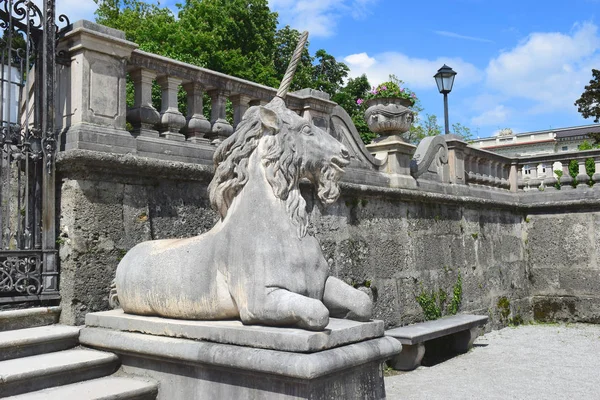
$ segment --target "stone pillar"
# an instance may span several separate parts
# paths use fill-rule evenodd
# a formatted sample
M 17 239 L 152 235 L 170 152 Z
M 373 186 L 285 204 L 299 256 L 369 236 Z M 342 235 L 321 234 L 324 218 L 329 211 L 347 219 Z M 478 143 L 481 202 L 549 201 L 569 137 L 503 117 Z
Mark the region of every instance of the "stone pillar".
M 208 92 L 208 93 L 211 98 L 211 122 L 212 126 L 210 135 L 211 139 L 217 139 L 222 140 L 233 134 L 233 128 L 226 119 L 226 99 L 230 92 L 220 89 L 216 89 Z
M 366 146 L 373 156 L 377 159 L 384 161 L 380 169 L 390 175 L 390 187 L 416 188 L 416 181 L 410 174 L 410 164 L 417 147 L 407 143 L 398 135 L 390 135 L 375 143 L 372 143 Z
M 185 131 L 188 140 L 195 143 L 202 142 L 208 142 L 207 136 L 211 130 L 211 124 L 206 118 L 203 113 L 203 86 L 198 82 L 189 82 L 183 85 L 184 90 L 187 92 L 187 123 Z
M 159 137 L 158 131 L 154 128 L 160 123 L 160 115 L 156 109 L 152 106 L 152 87 L 153 81 L 156 77 L 156 72 L 141 68 L 129 72 L 134 85 L 135 94 L 134 99 L 134 106 L 128 111 L 127 116 L 128 121 L 133 125 L 133 134 L 136 136 Z
M 177 98 L 179 85 L 182 83 L 181 79 L 164 75 L 158 78 L 157 82 L 161 87 L 162 91 L 161 112 L 161 119 L 160 123 L 161 131 L 161 135 L 169 139 L 180 141 L 185 141 L 185 136 L 179 132 L 186 124 L 186 120 L 182 113 L 178 109 L 178 100 Z
M 510 191 L 516 193 L 518 190 L 518 167 L 516 162 L 512 162 L 510 166 L 509 179 L 508 177 L 509 183 Z
M 233 126 L 234 130 L 236 129 L 238 124 L 242 120 L 243 116 L 248 109 L 249 108 L 249 104 L 252 99 L 248 96 L 241 94 L 236 94 L 238 95 L 231 96 L 230 99 L 233 105 L 234 113 L 234 121 Z
M 337 104 L 329 100 L 329 94 L 315 89 L 306 88 L 292 93 L 291 94 L 298 96 L 301 102 L 300 111 L 300 115 L 312 122 L 316 126 L 328 132 L 329 132 L 329 117 Z
M 62 37 L 57 47 L 57 51 L 63 51 L 70 60 L 70 66 L 62 70 L 58 82 L 60 86 L 57 90 L 57 111 L 63 115 L 57 118 L 57 128 L 65 132 L 63 150 L 75 149 L 102 150 L 109 146 L 114 146 L 114 152 L 129 153 L 135 148 L 135 140 L 126 130 L 126 67 L 128 59 L 137 45 L 125 39 L 124 32 L 87 21 L 81 20 L 74 23 L 71 30 Z
M 456 184 L 466 184 L 465 173 L 465 160 L 466 156 L 464 150 L 467 145 L 466 143 L 456 140 L 447 140 L 448 150 L 449 176 L 449 182 Z

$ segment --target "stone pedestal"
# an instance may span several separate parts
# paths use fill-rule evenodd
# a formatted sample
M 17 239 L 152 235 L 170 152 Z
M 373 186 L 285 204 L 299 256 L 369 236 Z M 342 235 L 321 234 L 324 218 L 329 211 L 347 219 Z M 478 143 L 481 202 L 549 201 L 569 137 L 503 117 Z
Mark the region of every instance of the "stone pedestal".
M 410 174 L 410 165 L 416 146 L 405 142 L 399 135 L 391 135 L 375 139 L 371 144 L 366 146 L 367 148 L 376 159 L 381 160 L 383 164 L 380 169 L 390 175 L 390 183 L 393 187 L 416 188 L 416 183 L 414 179 Z
M 122 358 L 122 372 L 151 378 L 159 382 L 158 399 L 222 398 L 227 399 L 324 399 L 337 398 L 385 399 L 382 362 L 400 352 L 401 346 L 397 340 L 384 336 L 383 321 L 375 321 L 364 323 L 346 320 L 333 319 L 323 332 L 312 332 L 299 329 L 258 326 L 245 326 L 238 321 L 189 321 L 127 315 L 120 310 L 87 314 L 85 328 L 81 331 L 80 342 L 84 345 L 117 353 Z

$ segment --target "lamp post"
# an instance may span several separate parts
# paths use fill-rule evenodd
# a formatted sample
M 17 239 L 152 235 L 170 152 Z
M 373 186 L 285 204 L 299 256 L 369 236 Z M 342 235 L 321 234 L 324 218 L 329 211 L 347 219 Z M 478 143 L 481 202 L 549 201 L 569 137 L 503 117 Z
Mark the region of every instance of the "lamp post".
M 455 76 L 457 73 L 451 68 L 444 64 L 437 72 L 434 76 L 439 92 L 444 95 L 444 106 L 445 128 L 445 134 L 449 134 L 448 107 L 447 94 L 451 92 L 453 85 Z

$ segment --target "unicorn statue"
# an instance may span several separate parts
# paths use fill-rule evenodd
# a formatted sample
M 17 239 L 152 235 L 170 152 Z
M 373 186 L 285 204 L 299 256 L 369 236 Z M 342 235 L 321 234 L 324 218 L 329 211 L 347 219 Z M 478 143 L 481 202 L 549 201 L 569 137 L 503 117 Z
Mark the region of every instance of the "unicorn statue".
M 255 106 L 248 109 L 235 132 L 218 146 L 214 155 L 215 174 L 208 188 L 211 204 L 221 217 L 210 231 L 192 238 L 145 241 L 133 247 L 119 263 L 116 273 L 116 296 L 125 313 L 195 320 L 241 319 L 242 323 L 292 327 L 321 331 L 328 325 L 330 317 L 368 321 L 372 316 L 372 303 L 368 295 L 332 276 L 318 241 L 307 232 L 308 218 L 305 202 L 298 183 L 305 178 L 315 185 L 318 198 L 326 205 L 336 201 L 340 193 L 338 182 L 350 159 L 349 151 L 333 137 L 286 107 L 284 100 L 308 35 L 304 32 L 295 51 L 285 76 L 275 98 L 265 106 Z

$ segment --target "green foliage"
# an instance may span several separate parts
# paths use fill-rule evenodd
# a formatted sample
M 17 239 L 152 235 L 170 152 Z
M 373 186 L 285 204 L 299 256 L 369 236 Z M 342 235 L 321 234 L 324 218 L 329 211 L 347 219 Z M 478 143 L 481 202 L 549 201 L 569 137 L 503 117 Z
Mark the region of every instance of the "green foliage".
M 418 296 L 415 297 L 423 312 L 425 320 L 433 320 L 441 318 L 444 315 L 455 315 L 459 310 L 462 300 L 462 279 L 459 271 L 455 285 L 453 286 L 452 297 L 448 306 L 446 306 L 448 298 L 448 294 L 442 289 L 426 291 L 421 284 L 421 290 Z
M 502 321 L 506 321 L 507 320 L 509 315 L 510 315 L 510 302 L 507 297 L 502 296 L 504 297 L 500 297 L 497 303 L 497 307 L 500 313 L 500 316 Z
M 472 233 L 471 235 L 474 240 L 477 240 L 478 238 L 478 233 L 476 232 L 477 233 Z
M 364 99 L 357 99 L 360 103 L 364 100 L 379 98 L 400 98 L 410 100 L 414 104 L 417 100 L 417 95 L 408 88 L 402 86 L 403 82 L 393 75 L 390 75 L 390 80 L 386 82 L 380 84 L 376 87 L 367 92 Z
M 421 115 L 420 113 L 415 116 L 415 120 L 409 131 L 405 135 L 405 140 L 410 143 L 415 144 L 419 143 L 423 138 L 430 136 L 436 136 L 442 133 L 442 127 L 438 123 L 437 116 L 428 114 L 426 114 L 424 119 L 421 119 Z
M 590 80 L 589 85 L 585 86 L 585 90 L 579 99 L 575 101 L 575 104 L 578 108 L 578 112 L 585 118 L 594 118 L 594 122 L 596 123 L 600 122 L 600 70 L 592 69 L 592 80 Z M 596 144 L 600 141 L 596 139 Z
M 579 173 L 579 166 L 577 160 L 571 160 L 569 163 L 568 168 L 569 174 L 572 178 L 571 186 L 576 187 L 578 184 L 577 178 L 576 178 Z
M 442 309 L 443 305 L 438 300 L 437 294 L 435 291 L 431 291 L 431 293 L 426 292 L 422 287 L 421 289 L 421 293 L 415 298 L 422 309 L 426 321 L 438 319 L 442 316 Z
M 561 170 L 554 170 L 553 172 L 557 177 L 557 181 L 554 186 L 557 190 L 561 190 L 561 183 L 560 181 L 563 175 L 563 171 Z
M 590 150 L 594 148 L 594 146 L 586 140 L 585 140 L 579 145 L 578 146 L 578 150 L 582 151 L 586 150 Z
M 453 295 L 449 306 L 448 307 L 448 315 L 456 315 L 459 309 L 462 302 L 462 279 L 459 271 L 457 281 L 453 288 Z
M 370 88 L 370 84 L 365 74 L 356 78 L 350 78 L 345 86 L 341 88 L 332 96 L 332 100 L 338 104 L 348 112 L 364 143 L 369 143 L 378 135 L 370 131 L 364 117 L 364 106 L 358 103 L 358 99 L 364 98 L 367 92 Z
M 594 182 L 592 178 L 596 171 L 594 158 L 590 157 L 585 160 L 585 165 L 586 173 L 589 177 L 588 184 L 590 187 L 594 185 Z

